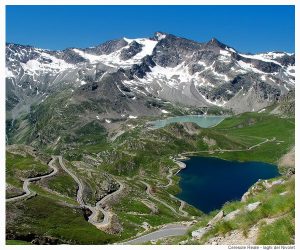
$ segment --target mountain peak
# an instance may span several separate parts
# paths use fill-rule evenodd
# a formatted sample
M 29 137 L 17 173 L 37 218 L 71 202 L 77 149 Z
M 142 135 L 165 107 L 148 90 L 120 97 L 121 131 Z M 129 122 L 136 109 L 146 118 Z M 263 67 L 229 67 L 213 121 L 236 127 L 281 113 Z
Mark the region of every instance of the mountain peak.
M 165 36 L 169 35 L 167 33 L 158 31 L 159 32 L 155 32 L 154 37 L 155 40 L 159 41 L 165 38 L 167 37 Z
M 207 41 L 207 45 L 213 46 L 215 47 L 219 47 L 225 49 L 226 47 L 227 46 L 215 38 L 212 38 L 208 43 Z

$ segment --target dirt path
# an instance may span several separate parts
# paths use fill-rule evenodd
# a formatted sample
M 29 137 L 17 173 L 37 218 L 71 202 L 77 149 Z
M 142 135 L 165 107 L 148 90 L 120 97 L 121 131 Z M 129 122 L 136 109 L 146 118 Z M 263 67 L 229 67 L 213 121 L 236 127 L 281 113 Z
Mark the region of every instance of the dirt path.
M 29 186 L 30 182 L 38 181 L 43 179 L 48 178 L 54 175 L 58 172 L 58 170 L 53 164 L 57 157 L 53 156 L 52 157 L 52 158 L 48 165 L 53 171 L 47 174 L 42 175 L 37 177 L 28 178 L 24 180 L 23 186 L 23 190 L 25 193 L 18 196 L 6 199 L 6 202 L 10 202 L 18 200 L 23 199 L 30 196 L 30 195 L 34 195 L 35 193 L 30 191 Z
M 169 169 L 169 173 L 167 176 L 167 178 L 169 181 L 167 185 L 158 185 L 158 187 L 166 188 L 172 185 L 173 184 L 173 180 L 172 177 L 178 173 L 180 171 L 186 167 L 185 163 L 178 161 L 174 159 L 172 160 L 181 168 L 175 172 L 174 171 L 179 168 L 176 167 L 171 169 Z M 172 198 L 180 202 L 179 212 L 184 216 L 189 216 L 189 214 L 185 211 L 183 209 L 186 204 L 187 203 L 178 198 L 171 194 L 168 195 Z M 141 181 L 143 184 L 147 186 L 147 191 L 148 189 L 147 183 Z M 158 201 L 163 204 L 166 206 L 166 205 L 164 202 L 162 203 L 162 201 Z M 152 197 L 155 197 L 151 194 L 148 194 Z M 158 199 L 156 198 L 155 198 L 156 200 Z M 168 208 L 170 208 L 169 205 Z M 172 209 L 171 209 L 172 211 L 174 210 Z M 150 188 L 151 190 L 151 187 Z

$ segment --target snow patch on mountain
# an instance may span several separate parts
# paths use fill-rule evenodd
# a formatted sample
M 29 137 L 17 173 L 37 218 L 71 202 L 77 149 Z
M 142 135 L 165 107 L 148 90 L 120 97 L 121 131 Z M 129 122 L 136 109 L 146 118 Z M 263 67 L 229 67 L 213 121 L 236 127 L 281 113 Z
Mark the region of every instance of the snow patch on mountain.
M 85 52 L 79 49 L 73 49 L 73 51 L 85 59 L 86 59 L 91 63 L 93 64 L 101 61 L 101 57 L 98 55 L 93 55 Z
M 269 96 L 274 100 L 294 88 L 295 78 L 294 54 L 274 52 L 263 53 L 252 55 L 239 53 L 232 48 L 215 40 L 209 43 L 199 43 L 157 31 L 153 38 L 145 38 L 114 40 L 90 49 L 82 49 L 76 48 L 59 51 L 50 51 L 22 45 L 10 44 L 6 46 L 6 66 L 5 73 L 9 86 L 22 101 L 23 97 L 19 90 L 24 89 L 32 96 L 37 94 L 50 93 L 68 84 L 72 87 L 84 90 L 93 89 L 92 83 L 107 82 L 102 80 L 116 82 L 121 81 L 116 86 L 116 93 L 129 98 L 132 105 L 138 103 L 141 98 L 155 96 L 171 102 L 197 106 L 206 105 L 223 106 L 227 108 L 233 108 L 241 112 L 269 104 Z M 249 87 L 257 83 L 256 87 L 250 94 Z M 25 95 L 24 104 L 30 99 Z M 244 86 L 243 93 L 238 91 Z M 132 115 L 139 115 L 138 111 Z M 12 100 L 12 106 L 16 104 Z
M 157 32 L 156 35 L 157 40 L 159 41 L 165 38 L 166 38 L 166 34 L 160 33 L 162 32 Z
M 280 58 L 287 55 L 290 56 L 294 55 L 292 54 L 294 53 L 278 52 L 268 52 L 266 53 L 260 53 L 259 55 L 264 58 L 272 60 L 273 59 Z
M 226 50 L 220 50 L 220 54 L 225 56 L 230 57 L 231 56 L 230 52 L 229 52 Z
M 116 51 L 109 54 L 97 55 L 87 53 L 79 49 L 73 49 L 73 51 L 82 57 L 86 59 L 92 64 L 102 63 L 110 67 L 119 68 L 119 67 L 128 68 L 132 66 L 133 64 L 137 64 L 141 62 L 141 59 L 148 55 L 151 55 L 155 46 L 156 46 L 157 42 L 149 39 L 143 38 L 133 39 L 123 38 L 128 44 L 128 45 Z M 129 48 L 130 44 L 134 41 L 142 45 L 142 50 L 134 56 L 128 60 L 124 60 L 120 59 L 120 57 L 122 50 L 127 49 Z
M 148 74 L 148 77 L 150 77 L 162 79 L 166 78 L 165 79 L 169 80 L 171 86 L 174 83 L 183 82 L 187 82 L 191 80 L 192 77 L 191 76 L 188 72 L 187 66 L 186 68 L 184 64 L 185 63 L 183 63 L 173 68 L 169 67 L 162 67 L 158 65 L 153 68 L 152 67 L 152 72 Z
M 243 61 L 240 60 L 238 61 L 237 62 L 240 68 L 246 71 L 250 71 L 260 74 L 265 74 L 265 73 L 261 71 L 254 67 L 251 63 L 247 63 Z
M 12 71 L 10 70 L 6 67 L 5 70 L 5 76 L 8 78 L 14 78 L 15 77 Z
M 226 47 L 226 50 L 236 53 L 236 52 L 237 51 L 232 48 L 230 48 Z
M 47 72 L 51 72 L 56 71 L 56 72 L 65 70 L 71 68 L 75 68 L 74 64 L 70 64 L 61 59 L 59 59 L 40 50 L 36 50 L 40 52 L 40 56 L 36 59 L 29 60 L 25 63 L 20 63 L 23 69 L 29 74 L 37 74 L 44 71 Z M 49 61 L 44 61 L 45 59 Z
M 264 54 L 257 54 L 253 55 L 243 54 L 239 54 L 242 56 L 246 58 L 259 60 L 261 61 L 274 63 L 278 65 L 283 66 L 280 63 L 274 60 L 273 59 L 284 56 L 285 55 L 284 53 L 280 53 L 280 57 L 279 55 L 273 56 L 276 54 L 272 53 L 268 53 Z
M 133 39 L 123 38 L 124 40 L 128 42 L 128 44 L 132 43 L 134 41 L 142 45 L 143 46 L 142 51 L 138 53 L 132 58 L 129 60 L 138 61 L 139 61 L 144 57 L 152 54 L 154 48 L 158 42 L 157 41 L 149 40 L 151 39 L 141 38 Z
M 294 65 L 292 66 L 288 66 L 286 72 L 290 75 L 294 77 L 295 77 L 295 66 Z

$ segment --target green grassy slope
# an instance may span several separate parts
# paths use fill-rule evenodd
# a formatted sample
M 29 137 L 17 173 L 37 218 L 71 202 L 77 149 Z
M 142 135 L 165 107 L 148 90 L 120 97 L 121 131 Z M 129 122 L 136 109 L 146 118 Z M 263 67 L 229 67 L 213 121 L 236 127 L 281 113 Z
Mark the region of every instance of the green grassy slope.
M 80 169 L 68 163 L 68 167 L 82 179 L 88 188 L 85 198 L 91 203 L 96 201 L 97 188 L 101 185 L 103 178 L 102 174 L 106 172 L 126 183 L 127 190 L 121 198 L 113 205 L 113 210 L 123 228 L 122 234 L 114 235 L 109 235 L 97 229 L 84 220 L 81 210 L 61 204 L 65 202 L 71 205 L 76 205 L 75 194 L 77 185 L 65 174 L 53 177 L 47 183 L 47 187 L 57 192 L 62 196 L 46 191 L 42 184 L 32 185 L 33 190 L 37 192 L 37 196 L 25 201 L 14 204 L 8 204 L 7 208 L 14 214 L 18 215 L 15 223 L 8 223 L 7 229 L 24 234 L 32 232 L 38 235 L 45 235 L 56 237 L 72 244 L 102 244 L 116 242 L 133 236 L 144 231 L 141 226 L 144 221 L 154 227 L 166 223 L 191 219 L 175 214 L 162 204 L 146 196 L 145 187 L 139 180 L 145 181 L 153 187 L 155 196 L 160 199 L 165 201 L 177 211 L 180 205 L 178 201 L 170 198 L 169 193 L 176 194 L 179 190 L 177 176 L 173 177 L 173 184 L 166 189 L 159 187 L 168 184 L 166 177 L 169 173 L 169 169 L 179 168 L 169 157 L 188 152 L 194 152 L 198 155 L 210 156 L 243 161 L 260 161 L 274 163 L 294 145 L 294 119 L 281 117 L 264 113 L 246 113 L 226 119 L 216 127 L 207 129 L 179 124 L 173 124 L 157 130 L 150 130 L 145 127 L 145 120 L 136 120 L 136 129 L 129 129 L 112 143 L 106 139 L 106 131 L 97 123 L 88 123 L 83 129 L 79 129 L 70 137 L 63 137 L 60 143 L 67 143 L 63 146 L 58 145 L 56 150 L 69 160 L 83 159 L 86 154 L 97 160 L 87 172 L 88 167 Z M 214 233 L 224 232 L 237 228 L 247 229 L 260 219 L 270 215 L 274 216 L 291 210 L 293 206 L 293 197 L 289 195 L 283 198 L 283 204 L 274 193 L 263 193 L 256 199 L 264 200 L 264 205 L 256 212 L 231 224 L 219 224 Z M 15 169 L 23 168 L 31 170 L 33 162 L 22 158 L 18 160 L 8 154 L 7 178 L 9 183 L 14 184 Z M 205 217 L 200 211 L 188 205 L 185 210 L 197 218 L 203 223 L 215 214 L 213 213 Z M 145 198 L 150 200 L 158 209 L 158 214 L 152 214 L 147 206 L 140 201 Z M 227 211 L 234 210 L 242 205 L 238 202 L 228 204 L 223 208 Z M 249 151 L 246 150 L 253 145 L 276 138 Z M 234 152 L 215 152 L 220 149 L 245 150 Z M 47 171 L 47 166 L 42 167 L 36 164 L 35 171 Z M 267 225 L 267 229 L 262 229 L 261 243 L 265 241 L 264 232 L 271 226 Z M 274 203 L 279 206 L 273 211 L 269 205 Z M 278 223 L 278 227 L 285 228 L 285 223 Z M 71 225 L 71 230 L 67 230 L 67 224 Z M 20 161 L 19 167 L 12 167 Z M 66 219 L 59 220 L 62 215 Z M 209 153 L 200 151 L 210 151 Z
M 191 235 L 192 231 L 193 231 L 206 226 L 209 221 L 216 215 L 218 211 L 213 211 L 209 214 L 202 216 L 201 220 L 193 226 L 185 236 L 176 237 L 168 241 L 169 244 L 177 244 L 181 241 L 187 241 L 186 244 L 205 244 L 210 238 L 218 236 L 220 237 L 224 237 L 234 230 L 240 230 L 246 238 L 250 230 L 253 226 L 257 226 L 258 228 L 256 240 L 253 244 L 271 245 L 294 244 L 295 222 L 295 178 L 284 178 L 286 179 L 284 183 L 279 185 L 276 185 L 268 189 L 263 189 L 251 196 L 245 202 L 239 201 L 229 202 L 224 205 L 221 209 L 227 214 L 238 209 L 242 209 L 248 204 L 259 201 L 261 204 L 258 208 L 251 212 L 246 212 L 236 216 L 233 220 L 227 221 L 220 221 L 200 239 L 193 239 Z M 281 194 L 286 191 L 285 195 Z M 267 224 L 268 220 L 272 221 Z
M 23 183 L 22 179 L 30 177 L 33 177 L 48 173 L 50 170 L 47 165 L 42 163 L 38 160 L 34 159 L 34 157 L 27 155 L 25 156 L 14 154 L 7 152 L 6 157 L 6 183 L 7 183 L 16 188 L 21 189 L 23 185 Z M 5 196 L 10 197 L 14 196 L 14 193 L 7 192 Z

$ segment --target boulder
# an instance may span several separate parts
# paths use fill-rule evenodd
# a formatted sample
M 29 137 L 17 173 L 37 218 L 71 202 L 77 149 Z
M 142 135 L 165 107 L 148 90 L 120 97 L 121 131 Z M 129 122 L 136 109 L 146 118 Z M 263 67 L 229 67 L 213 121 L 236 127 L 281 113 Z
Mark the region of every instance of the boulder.
M 261 205 L 261 202 L 259 201 L 257 202 L 251 203 L 249 204 L 245 207 L 246 211 L 250 212 L 254 210 L 260 205 Z
M 236 210 L 235 210 L 229 213 L 224 217 L 224 221 L 229 221 L 234 219 L 237 215 L 241 213 L 241 211 L 242 210 L 238 209 Z
M 207 225 L 209 226 L 209 225 L 213 226 L 214 225 L 224 217 L 224 213 L 222 209 L 213 219 L 209 221 Z
M 205 226 L 207 227 L 200 228 L 192 232 L 192 237 L 194 238 L 201 239 L 202 236 L 209 231 L 212 227 L 213 226 Z

